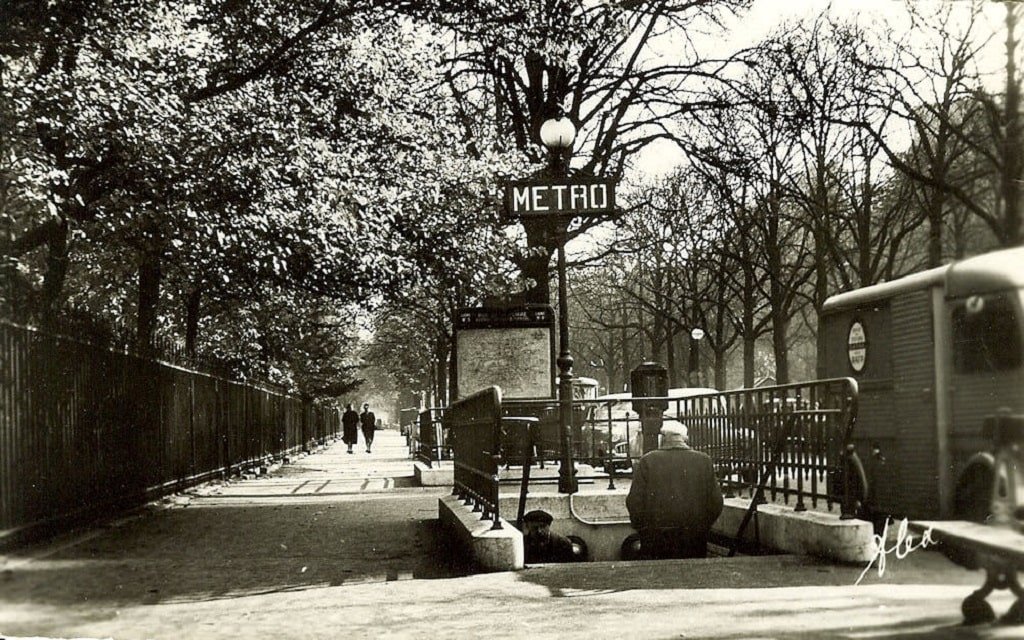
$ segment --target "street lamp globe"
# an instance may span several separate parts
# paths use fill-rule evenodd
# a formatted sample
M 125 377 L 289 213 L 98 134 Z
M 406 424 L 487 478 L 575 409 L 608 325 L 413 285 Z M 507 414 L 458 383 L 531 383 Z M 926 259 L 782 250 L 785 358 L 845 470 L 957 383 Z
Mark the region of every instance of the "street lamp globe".
M 540 137 L 543 144 L 548 148 L 554 150 L 570 148 L 575 138 L 576 133 L 576 129 L 570 119 L 564 116 L 546 120 L 541 126 L 540 131 Z

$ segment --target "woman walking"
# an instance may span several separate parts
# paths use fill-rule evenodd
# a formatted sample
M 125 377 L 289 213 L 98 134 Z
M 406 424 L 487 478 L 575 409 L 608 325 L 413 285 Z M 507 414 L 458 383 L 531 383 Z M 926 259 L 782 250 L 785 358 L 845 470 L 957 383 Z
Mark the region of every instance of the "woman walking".
M 348 403 L 342 418 L 343 430 L 343 440 L 348 447 L 347 453 L 353 454 L 353 447 L 357 441 L 357 430 L 359 422 L 359 415 L 355 412 L 351 403 Z

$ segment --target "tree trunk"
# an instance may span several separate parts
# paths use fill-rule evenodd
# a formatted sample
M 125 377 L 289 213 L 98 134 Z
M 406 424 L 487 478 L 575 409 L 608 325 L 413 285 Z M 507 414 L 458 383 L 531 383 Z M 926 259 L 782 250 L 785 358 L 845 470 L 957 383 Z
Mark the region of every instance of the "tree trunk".
M 714 335 L 707 338 L 714 354 L 714 385 L 716 389 L 726 390 L 726 356 L 728 349 L 724 346 L 726 342 L 726 316 L 728 309 L 725 286 L 719 285 L 716 292 L 714 325 L 713 326 Z
M 186 299 L 186 317 L 185 338 L 186 352 L 190 360 L 195 361 L 197 345 L 198 332 L 201 308 L 202 291 L 197 285 L 189 293 Z
M 779 222 L 781 218 L 780 209 L 780 196 L 777 184 L 773 183 L 768 199 L 768 227 L 765 248 L 769 282 L 769 299 L 772 328 L 772 340 L 776 371 L 776 384 L 786 384 L 788 380 L 788 362 L 787 339 L 788 319 L 786 305 L 786 299 L 789 294 L 783 282 L 784 275 L 783 271 L 782 240 L 780 236 Z
M 610 378 L 608 393 L 616 393 L 622 391 L 624 386 L 624 382 L 628 377 L 630 350 L 628 330 L 628 311 L 624 299 L 621 309 L 620 344 L 621 352 L 617 369 L 621 376 L 617 375 L 615 379 L 614 388 Z
M 773 310 L 772 315 L 772 336 L 773 352 L 775 360 L 776 384 L 780 385 L 789 383 L 788 345 L 787 341 L 788 323 L 788 319 L 783 312 Z
M 928 260 L 927 267 L 931 269 L 942 265 L 942 232 L 943 222 L 942 220 L 943 198 L 936 193 L 932 198 L 929 198 L 929 210 L 927 215 L 929 223 L 928 236 Z M 931 187 L 926 188 L 938 191 Z
M 668 335 L 666 341 L 666 365 L 668 377 L 668 383 L 670 388 L 674 388 L 677 386 L 675 340 L 675 332 L 668 328 Z M 673 324 L 670 321 L 669 325 Z
M 446 404 L 444 400 L 450 398 L 448 368 L 450 366 L 449 351 L 449 344 L 446 336 L 442 336 L 436 339 L 435 350 L 435 359 L 437 371 L 437 396 L 440 402 Z
M 944 225 L 944 216 L 949 198 L 944 190 L 931 186 L 925 186 L 927 196 L 926 215 L 929 223 L 928 240 L 928 269 L 942 266 Z M 949 123 L 944 120 L 940 120 L 938 133 L 935 142 L 935 148 L 931 169 L 932 176 L 941 184 L 948 184 L 947 178 L 950 151 L 949 142 L 952 135 Z M 943 113 L 948 114 L 952 105 L 948 85 L 943 100 Z
M 557 247 L 547 221 L 526 220 L 522 223 L 526 232 L 528 253 L 514 256 L 514 261 L 520 270 L 522 277 L 533 281 L 533 285 L 525 290 L 520 296 L 525 303 L 546 304 L 551 304 L 550 277 L 550 267 L 551 257 Z
M 42 287 L 39 308 L 40 323 L 44 326 L 53 325 L 59 316 L 62 299 L 63 289 L 67 273 L 69 261 L 69 226 L 66 218 L 62 218 L 60 222 L 50 235 L 47 245 L 46 271 Z
M 755 383 L 755 369 L 756 341 L 752 333 L 745 333 L 743 339 L 743 379 L 743 387 L 749 389 L 754 387 Z
M 726 353 L 716 350 L 714 354 L 714 387 L 719 390 L 726 390 L 728 382 L 727 379 L 727 362 Z
M 138 296 L 136 346 L 142 354 L 149 355 L 153 354 L 156 328 L 159 297 L 162 274 L 160 258 L 158 252 L 151 250 L 142 250 L 139 255 L 138 282 Z
M 549 270 L 550 252 L 541 256 L 533 255 L 518 258 L 516 262 L 520 269 L 522 277 L 533 281 L 533 285 L 526 289 L 522 294 L 522 299 L 524 303 L 545 304 L 550 304 L 551 300 L 550 284 L 549 280 L 550 274 Z M 543 250 L 543 247 L 536 247 L 537 250 Z
M 754 324 L 755 294 L 754 279 L 750 266 L 745 266 L 744 271 L 744 293 L 742 303 L 742 316 L 743 366 L 743 388 L 753 388 L 755 381 L 756 336 L 754 334 Z
M 458 383 L 457 376 L 457 355 L 454 340 L 451 336 L 447 336 L 449 343 L 449 347 L 447 351 L 448 363 L 448 386 L 449 395 L 443 400 L 446 405 L 456 400 L 456 392 Z
M 700 386 L 699 368 L 699 357 L 700 353 L 699 346 L 699 341 L 691 337 L 689 338 L 688 359 L 687 384 L 690 387 L 696 387 Z
M 825 253 L 817 248 L 818 243 L 816 240 L 815 258 L 817 262 L 815 277 L 815 316 L 820 315 L 821 310 L 828 295 L 829 288 L 828 281 L 828 269 L 824 263 L 828 258 Z M 819 373 L 818 377 L 824 377 L 819 374 L 823 369 L 823 364 L 825 351 L 824 338 L 815 325 L 812 329 L 815 346 L 816 368 Z M 824 245 L 824 240 L 819 244 Z

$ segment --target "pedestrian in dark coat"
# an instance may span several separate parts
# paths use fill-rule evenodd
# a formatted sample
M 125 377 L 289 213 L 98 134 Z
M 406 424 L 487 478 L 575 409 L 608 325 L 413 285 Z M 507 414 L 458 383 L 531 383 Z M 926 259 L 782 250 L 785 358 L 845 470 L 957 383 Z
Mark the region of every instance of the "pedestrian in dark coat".
M 640 556 L 647 559 L 662 558 L 697 558 L 706 556 L 708 537 L 711 527 L 722 511 L 723 499 L 710 457 L 688 447 L 686 427 L 676 421 L 666 422 L 661 431 L 662 441 L 659 449 L 643 456 L 634 470 L 631 486 L 626 501 L 632 525 L 640 534 Z
M 355 412 L 351 403 L 347 403 L 345 412 L 342 417 L 343 433 L 343 440 L 348 447 L 347 453 L 353 453 L 353 447 L 357 441 L 357 437 L 359 421 L 359 414 Z
M 371 454 L 371 448 L 374 438 L 374 433 L 376 429 L 376 421 L 374 413 L 369 410 L 369 403 L 364 403 L 362 412 L 359 417 L 360 423 L 366 446 L 366 452 Z

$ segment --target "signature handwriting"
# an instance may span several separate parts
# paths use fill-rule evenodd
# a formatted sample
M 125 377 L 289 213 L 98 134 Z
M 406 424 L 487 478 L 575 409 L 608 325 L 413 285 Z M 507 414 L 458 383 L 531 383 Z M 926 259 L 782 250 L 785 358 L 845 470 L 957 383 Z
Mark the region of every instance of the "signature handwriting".
M 898 524 L 896 539 L 893 547 L 886 547 L 891 519 L 887 517 L 881 534 L 875 534 L 873 538 L 877 549 L 875 556 L 871 559 L 854 584 L 858 586 L 865 576 L 872 567 L 877 565 L 878 576 L 883 578 L 886 568 L 887 556 L 894 553 L 897 559 L 904 559 L 913 551 L 937 544 L 932 538 L 932 528 L 930 527 L 924 531 L 919 540 L 915 541 L 914 535 L 908 534 L 908 521 L 905 517 Z

